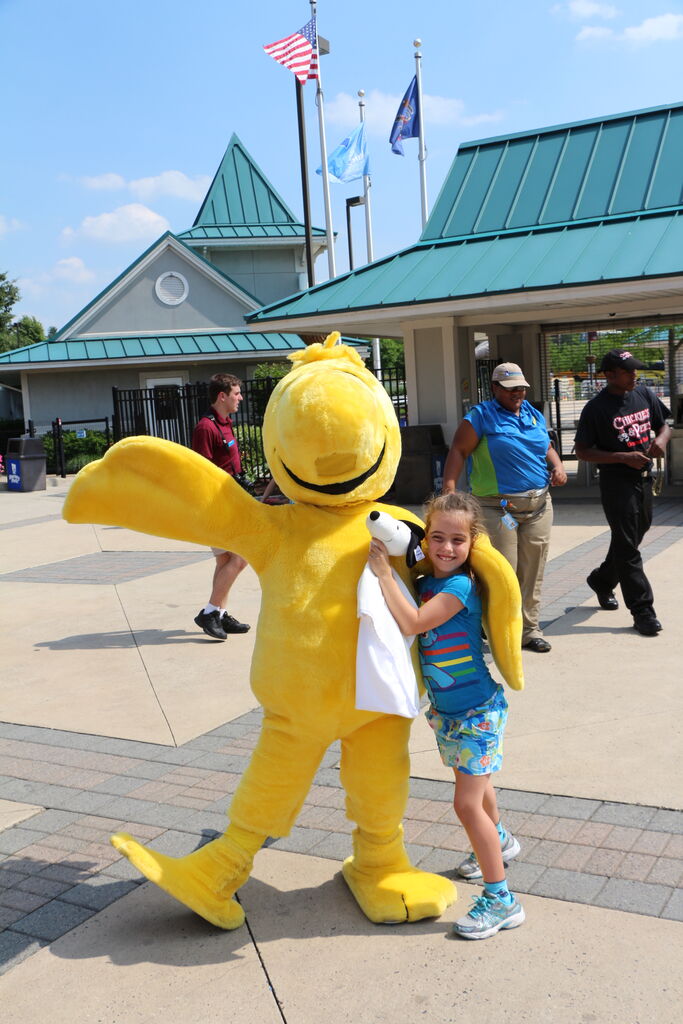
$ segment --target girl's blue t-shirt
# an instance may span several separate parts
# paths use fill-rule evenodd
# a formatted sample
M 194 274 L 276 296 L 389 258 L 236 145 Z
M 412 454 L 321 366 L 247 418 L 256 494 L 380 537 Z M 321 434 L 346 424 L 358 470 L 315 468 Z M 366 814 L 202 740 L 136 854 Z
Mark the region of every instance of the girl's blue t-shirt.
M 426 576 L 416 581 L 421 605 L 438 594 L 445 592 L 457 597 L 464 606 L 459 612 L 440 626 L 419 636 L 419 651 L 424 681 L 431 703 L 436 710 L 451 717 L 462 717 L 469 711 L 482 705 L 492 697 L 499 685 L 493 679 L 483 658 L 481 634 L 482 604 L 474 583 L 466 573 L 458 573 L 444 578 Z

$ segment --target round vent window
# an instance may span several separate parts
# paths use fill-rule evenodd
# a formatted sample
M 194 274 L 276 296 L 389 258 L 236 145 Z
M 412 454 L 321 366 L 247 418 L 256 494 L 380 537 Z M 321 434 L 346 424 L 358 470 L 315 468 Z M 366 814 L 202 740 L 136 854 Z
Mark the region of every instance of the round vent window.
M 178 272 L 167 272 L 159 276 L 155 284 L 155 291 L 157 296 L 164 304 L 171 305 L 177 305 L 183 302 L 186 298 L 189 292 L 189 288 L 187 280 Z

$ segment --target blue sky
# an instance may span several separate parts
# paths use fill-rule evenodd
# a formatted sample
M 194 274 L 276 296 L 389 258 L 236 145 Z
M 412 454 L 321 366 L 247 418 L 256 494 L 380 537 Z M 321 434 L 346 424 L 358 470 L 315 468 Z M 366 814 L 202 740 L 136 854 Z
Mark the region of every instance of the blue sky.
M 0 270 L 17 280 L 23 296 L 15 312 L 35 315 L 47 326 L 61 327 L 164 231 L 189 228 L 234 130 L 298 218 L 302 216 L 293 75 L 266 55 L 261 47 L 299 29 L 311 16 L 307 0 L 263 0 L 253 5 L 227 0 L 164 1 L 120 0 L 114 5 L 84 0 L 0 0 L 0 48 L 5 89 L 3 146 L 0 164 Z M 460 142 L 676 102 L 683 99 L 683 3 L 672 0 L 491 2 L 379 0 L 319 0 L 318 31 L 330 40 L 331 53 L 321 59 L 329 151 L 358 121 L 357 90 L 364 89 L 372 172 L 373 232 L 376 259 L 414 242 L 421 232 L 417 140 L 406 141 L 404 159 L 391 153 L 388 137 L 399 102 L 414 73 L 413 38 L 421 37 L 429 204 L 431 210 Z M 313 223 L 324 227 L 318 135 L 313 83 L 306 84 L 306 108 Z M 337 243 L 337 273 L 348 268 L 344 199 L 361 191 L 361 182 L 330 186 Z M 356 265 L 365 261 L 363 211 L 353 210 Z M 325 257 L 316 262 L 317 281 L 328 277 Z

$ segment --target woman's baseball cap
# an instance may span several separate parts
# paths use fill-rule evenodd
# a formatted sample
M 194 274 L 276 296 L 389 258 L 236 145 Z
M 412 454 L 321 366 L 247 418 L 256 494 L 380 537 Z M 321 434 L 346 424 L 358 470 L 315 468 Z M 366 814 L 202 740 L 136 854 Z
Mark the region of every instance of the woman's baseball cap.
M 531 387 L 525 378 L 522 370 L 519 365 L 509 362 L 505 362 L 496 366 L 491 375 L 491 381 L 497 383 L 504 388 L 527 387 Z
M 637 369 L 646 369 L 646 365 L 634 357 L 629 351 L 625 350 L 613 349 L 604 354 L 600 366 L 600 372 L 622 369 L 630 370 Z

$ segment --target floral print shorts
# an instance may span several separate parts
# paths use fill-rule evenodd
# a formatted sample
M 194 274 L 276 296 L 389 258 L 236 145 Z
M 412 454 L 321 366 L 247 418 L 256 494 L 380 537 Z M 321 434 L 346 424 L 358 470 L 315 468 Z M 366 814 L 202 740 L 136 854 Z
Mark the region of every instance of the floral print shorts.
M 450 717 L 438 711 L 431 705 L 424 714 L 435 733 L 442 762 L 446 765 L 466 774 L 475 775 L 486 775 L 500 770 L 502 766 L 503 736 L 509 708 L 501 686 L 485 704 L 471 710 L 461 717 Z

